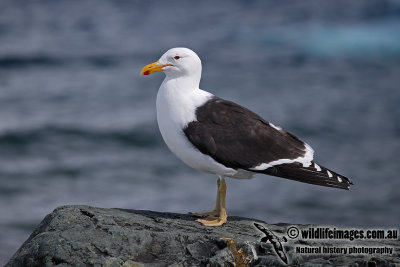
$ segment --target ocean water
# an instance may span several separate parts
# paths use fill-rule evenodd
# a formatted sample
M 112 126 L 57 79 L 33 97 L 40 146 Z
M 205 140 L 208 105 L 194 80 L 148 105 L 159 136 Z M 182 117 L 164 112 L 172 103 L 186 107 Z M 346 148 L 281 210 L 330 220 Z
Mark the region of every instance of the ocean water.
M 201 88 L 250 108 L 268 120 L 299 136 L 314 148 L 316 161 L 352 179 L 354 184 L 349 191 L 319 187 L 262 175 L 250 180 L 228 180 L 227 203 L 228 215 L 245 216 L 264 220 L 270 223 L 312 223 L 364 227 L 398 228 L 400 219 L 400 1 L 346 1 L 342 0 L 320 1 L 175 1 L 23 1 L 1 0 L 0 8 L 0 265 L 5 263 L 29 235 L 44 216 L 60 205 L 76 204 L 187 213 L 212 209 L 215 197 L 216 177 L 190 169 L 169 152 L 160 135 L 156 122 L 155 97 L 164 74 L 158 73 L 145 77 L 139 75 L 142 66 L 157 60 L 169 47 L 184 46 L 195 50 L 203 61 L 203 76 Z

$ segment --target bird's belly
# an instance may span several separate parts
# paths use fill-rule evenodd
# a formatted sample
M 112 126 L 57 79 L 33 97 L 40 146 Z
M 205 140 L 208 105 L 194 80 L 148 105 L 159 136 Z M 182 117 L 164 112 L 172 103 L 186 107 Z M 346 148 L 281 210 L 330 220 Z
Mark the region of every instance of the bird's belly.
M 237 171 L 231 168 L 228 168 L 217 162 L 209 156 L 203 154 L 193 146 L 184 134 L 183 130 L 172 122 L 168 120 L 167 121 L 164 115 L 162 119 L 158 118 L 158 123 L 161 134 L 165 142 L 170 150 L 180 159 L 189 166 L 197 170 L 205 172 L 212 173 L 219 175 L 232 177 L 236 175 Z

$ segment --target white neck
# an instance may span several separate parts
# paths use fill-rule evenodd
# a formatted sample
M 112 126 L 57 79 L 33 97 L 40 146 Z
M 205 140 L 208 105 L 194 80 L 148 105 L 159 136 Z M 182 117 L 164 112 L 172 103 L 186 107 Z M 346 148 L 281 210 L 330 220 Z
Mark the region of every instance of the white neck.
M 175 77 L 171 75 L 167 75 L 161 85 L 160 89 L 164 87 L 169 88 L 173 88 L 174 90 L 178 90 L 183 94 L 193 90 L 199 89 L 200 80 L 201 76 L 201 72 L 199 76 L 198 74 L 198 77 L 194 75 L 188 76 L 183 76 Z

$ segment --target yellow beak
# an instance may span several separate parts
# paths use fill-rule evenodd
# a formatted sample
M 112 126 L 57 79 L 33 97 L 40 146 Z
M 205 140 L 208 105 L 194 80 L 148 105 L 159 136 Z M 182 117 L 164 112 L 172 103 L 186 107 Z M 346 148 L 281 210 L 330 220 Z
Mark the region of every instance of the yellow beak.
M 173 66 L 170 64 L 164 64 L 166 65 L 160 64 L 157 60 L 156 62 L 149 64 L 143 67 L 142 71 L 141 69 L 141 74 L 144 75 L 148 75 L 155 72 L 160 71 L 165 67 L 168 66 Z

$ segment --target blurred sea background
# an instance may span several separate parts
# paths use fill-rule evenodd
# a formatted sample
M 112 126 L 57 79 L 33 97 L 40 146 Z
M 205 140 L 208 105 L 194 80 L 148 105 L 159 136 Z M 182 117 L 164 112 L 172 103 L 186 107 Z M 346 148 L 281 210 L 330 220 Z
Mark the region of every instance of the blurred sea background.
M 398 228 L 400 219 L 400 0 L 350 1 L 346 0 L 314 1 L 140 1 L 72 0 L 46 1 L 0 0 L 0 265 L 5 264 L 45 215 L 60 205 L 83 204 L 101 207 L 139 209 L 184 213 L 212 210 L 216 193 L 216 176 L 192 170 L 177 159 L 168 149 L 161 138 L 156 121 L 155 100 L 158 88 L 164 77 L 162 72 L 146 77 L 139 75 L 142 66 L 157 60 L 168 48 L 183 46 L 195 50 L 203 61 L 203 76 L 201 88 L 250 108 L 268 120 L 299 136 L 314 148 L 316 161 L 352 179 L 355 185 L 348 191 L 319 187 L 273 177 L 259 175 L 252 180 L 228 180 L 227 203 L 228 215 L 251 217 L 274 223 L 306 223 L 375 228 Z

